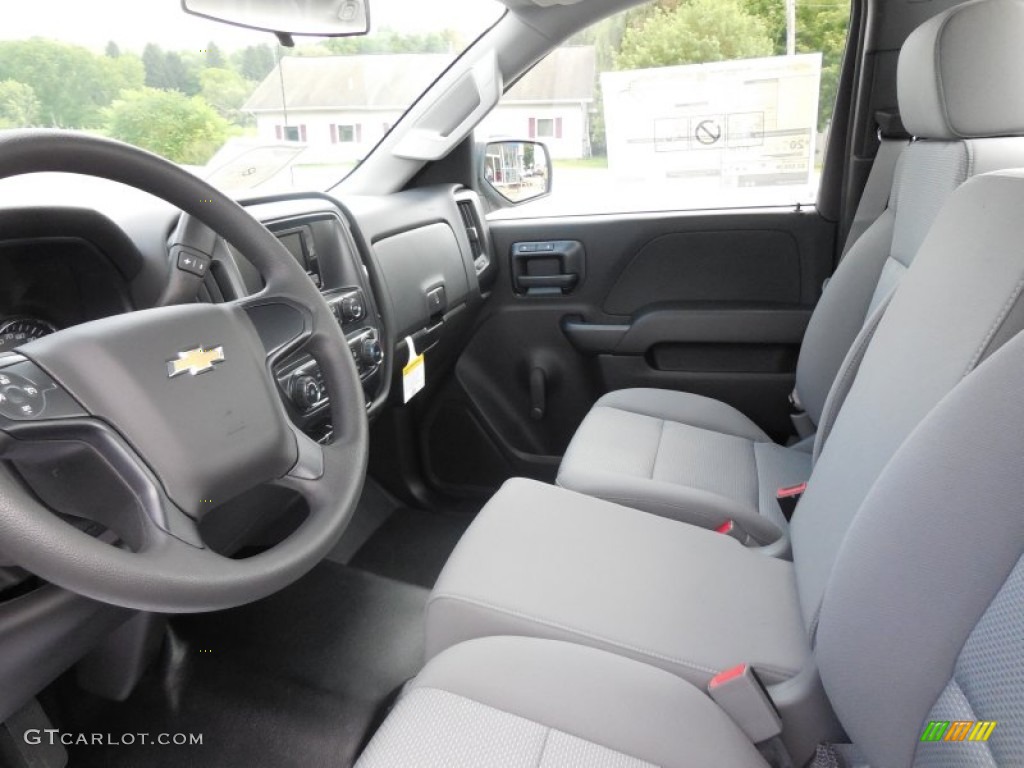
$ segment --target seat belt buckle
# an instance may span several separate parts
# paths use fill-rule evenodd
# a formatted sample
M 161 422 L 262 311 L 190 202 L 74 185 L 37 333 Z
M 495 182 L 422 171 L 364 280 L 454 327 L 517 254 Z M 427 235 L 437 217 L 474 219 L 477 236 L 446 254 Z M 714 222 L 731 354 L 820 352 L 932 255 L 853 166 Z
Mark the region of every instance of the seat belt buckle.
M 715 702 L 740 728 L 756 745 L 780 734 L 782 729 L 782 722 L 778 712 L 767 690 L 754 670 L 749 664 L 741 664 L 716 674 L 708 684 L 708 694 Z
M 807 489 L 807 482 L 800 483 L 802 484 L 777 489 L 776 496 L 777 502 L 786 520 L 790 521 L 799 501 Z
M 728 536 L 735 539 L 741 543 L 745 543 L 748 537 L 744 530 L 732 519 L 729 519 L 714 529 L 716 533 Z
M 805 411 L 798 392 L 795 388 L 788 397 L 790 409 L 790 418 L 794 429 L 799 439 L 805 439 L 814 433 L 815 426 L 810 417 Z

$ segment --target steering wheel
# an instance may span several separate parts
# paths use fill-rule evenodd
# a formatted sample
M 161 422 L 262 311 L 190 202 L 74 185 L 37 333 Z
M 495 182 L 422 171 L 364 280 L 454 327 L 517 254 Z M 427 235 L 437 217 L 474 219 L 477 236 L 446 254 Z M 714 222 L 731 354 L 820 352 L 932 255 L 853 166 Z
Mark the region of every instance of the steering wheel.
M 55 585 L 106 603 L 157 612 L 196 612 L 236 606 L 269 595 L 299 578 L 321 560 L 342 534 L 362 490 L 368 453 L 368 426 L 360 380 L 338 324 L 316 287 L 275 237 L 240 206 L 202 180 L 155 155 L 115 141 L 60 131 L 16 131 L 0 137 L 0 178 L 43 171 L 71 172 L 117 181 L 155 195 L 201 221 L 243 253 L 263 274 L 266 288 L 252 297 L 217 305 L 195 303 L 142 310 L 79 325 L 28 343 L 0 361 L 0 546 L 6 558 Z M 304 499 L 309 512 L 296 530 L 278 545 L 247 559 L 228 559 L 205 546 L 199 528 L 205 513 L 220 503 L 267 484 L 291 489 Z M 291 425 L 271 371 L 275 359 L 301 348 L 317 359 L 330 395 L 335 437 L 330 445 L 320 445 Z M 83 530 L 82 516 L 117 531 L 120 541 L 116 546 Z M 51 511 L 72 500 L 78 525 Z M 40 482 L 25 483 L 35 473 Z

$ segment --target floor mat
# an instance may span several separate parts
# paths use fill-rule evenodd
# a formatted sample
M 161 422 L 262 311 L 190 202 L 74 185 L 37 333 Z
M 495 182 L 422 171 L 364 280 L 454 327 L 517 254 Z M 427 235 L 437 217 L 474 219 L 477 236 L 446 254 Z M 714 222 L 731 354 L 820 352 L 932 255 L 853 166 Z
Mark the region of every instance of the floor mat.
M 178 617 L 172 621 L 172 635 L 159 662 L 125 703 L 112 703 L 78 692 L 61 700 L 75 702 L 50 714 L 64 730 L 91 733 L 203 733 L 202 746 L 93 746 L 69 748 L 71 768 L 231 768 L 237 767 L 308 768 L 349 766 L 358 755 L 392 693 L 422 667 L 422 622 L 427 590 L 326 561 L 297 583 L 269 598 L 249 606 L 208 615 Z
M 373 534 L 349 562 L 351 566 L 382 576 L 427 588 L 432 587 L 451 553 L 472 520 L 472 515 L 449 516 L 405 508 L 395 511 Z

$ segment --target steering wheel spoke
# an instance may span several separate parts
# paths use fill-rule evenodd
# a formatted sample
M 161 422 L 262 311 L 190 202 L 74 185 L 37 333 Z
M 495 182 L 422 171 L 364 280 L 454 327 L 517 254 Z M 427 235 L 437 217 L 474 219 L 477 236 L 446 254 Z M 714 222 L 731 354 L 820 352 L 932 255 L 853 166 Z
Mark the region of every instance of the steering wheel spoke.
M 263 346 L 267 359 L 271 363 L 300 348 L 311 338 L 313 331 L 313 318 L 310 312 L 300 305 L 286 299 L 260 296 L 237 300 L 234 304 L 242 310 L 252 324 Z
M 237 204 L 199 178 L 153 155 L 118 142 L 60 131 L 22 131 L 0 136 L 0 178 L 26 173 L 57 171 L 99 176 L 157 195 L 183 211 L 183 225 L 172 240 L 173 258 L 191 247 L 202 257 L 215 253 L 219 237 L 244 253 L 264 277 L 265 288 L 254 297 L 224 304 L 197 304 L 189 299 L 179 264 L 169 263 L 171 285 L 156 308 L 81 324 L 22 346 L 17 357 L 0 357 L 0 544 L 9 559 L 46 579 L 94 599 L 141 610 L 176 612 L 222 609 L 263 597 L 289 584 L 319 562 L 341 535 L 356 504 L 366 468 L 369 435 L 360 381 L 344 337 L 324 299 L 276 238 Z M 293 489 L 308 501 L 309 517 L 289 537 L 263 553 L 241 561 L 223 557 L 202 546 L 199 522 L 206 511 L 273 482 Z M 273 374 L 274 361 L 301 349 L 316 358 L 330 393 L 335 440 L 323 447 L 296 430 L 289 419 Z M 122 537 L 125 548 L 111 546 L 62 521 L 50 508 L 102 523 Z
M 9 462 L 42 502 L 54 512 L 77 519 L 97 523 L 110 530 L 133 551 L 142 551 L 162 536 L 170 536 L 191 547 L 204 548 L 195 519 L 187 515 L 170 500 L 150 469 L 120 435 L 103 422 L 89 417 L 26 420 L 14 426 L 6 424 L 0 444 L 0 459 Z

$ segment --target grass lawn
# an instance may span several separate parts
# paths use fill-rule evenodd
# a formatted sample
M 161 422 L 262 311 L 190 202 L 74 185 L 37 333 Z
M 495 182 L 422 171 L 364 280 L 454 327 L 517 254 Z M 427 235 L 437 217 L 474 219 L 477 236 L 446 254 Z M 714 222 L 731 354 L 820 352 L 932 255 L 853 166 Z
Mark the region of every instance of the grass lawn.
M 568 169 L 607 169 L 608 165 L 607 157 L 593 157 L 581 159 L 557 159 L 552 162 L 555 169 L 563 168 Z

